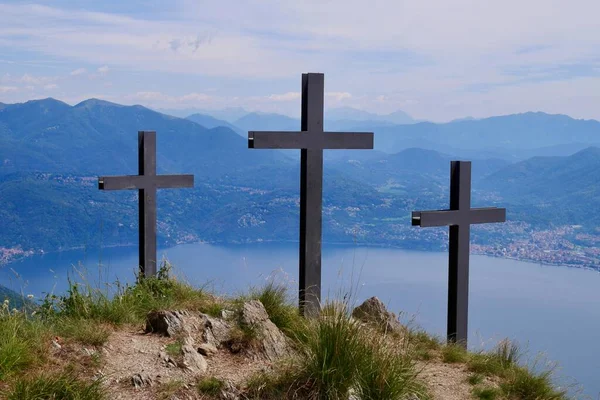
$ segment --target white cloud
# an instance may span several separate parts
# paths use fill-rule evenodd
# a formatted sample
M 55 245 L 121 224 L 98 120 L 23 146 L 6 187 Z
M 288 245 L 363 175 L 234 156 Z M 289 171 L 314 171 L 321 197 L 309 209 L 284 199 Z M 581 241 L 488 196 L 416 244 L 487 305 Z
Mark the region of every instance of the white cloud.
M 56 84 L 48 84 L 44 86 L 44 89 L 47 90 L 53 90 L 58 88 L 59 86 Z
M 110 70 L 108 66 L 106 65 L 99 67 L 97 70 L 98 73 L 102 75 L 106 75 L 109 71 Z
M 288 93 L 280 94 L 272 94 L 268 96 L 269 99 L 275 101 L 293 101 L 301 98 L 301 93 L 299 92 L 286 92 Z
M 222 0 L 216 3 L 180 0 L 152 18 L 25 4 L 1 4 L 0 44 L 18 51 L 36 51 L 45 57 L 86 65 L 95 64 L 100 66 L 89 78 L 100 77 L 110 72 L 111 78 L 126 71 L 160 74 L 167 73 L 183 81 L 194 77 L 215 78 L 216 85 L 231 86 L 231 82 L 262 82 L 265 89 L 256 95 L 254 85 L 238 85 L 240 98 L 211 97 L 203 93 L 187 93 L 190 89 L 168 89 L 170 94 L 144 100 L 141 91 L 138 100 L 178 104 L 208 102 L 219 104 L 253 102 L 264 109 L 298 110 L 298 78 L 302 71 L 327 71 L 327 100 L 387 113 L 401 107 L 418 118 L 448 119 L 469 114 L 482 116 L 535 106 L 540 109 L 557 109 L 557 104 L 582 116 L 600 116 L 600 109 L 592 112 L 588 102 L 580 101 L 597 98 L 591 87 L 581 85 L 567 73 L 558 76 L 554 69 L 566 66 L 586 66 L 600 77 L 600 26 L 597 22 L 600 2 L 589 0 L 507 0 L 499 2 L 427 0 L 417 1 L 393 0 L 304 0 Z M 569 102 L 555 90 L 558 79 L 581 91 Z M 57 82 L 32 79 L 28 74 L 29 81 L 1 80 L 9 86 L 20 83 L 42 87 Z M 533 92 L 524 94 L 528 102 L 507 98 L 506 93 L 519 93 L 525 86 Z M 139 89 L 115 84 L 114 89 L 133 92 Z M 548 98 L 549 91 L 558 98 Z
M 125 100 L 141 101 L 154 106 L 158 105 L 161 106 L 173 105 L 178 106 L 183 106 L 196 105 L 199 103 L 210 101 L 213 97 L 202 93 L 190 93 L 180 96 L 174 96 L 155 91 L 142 91 L 134 94 L 125 96 Z
M 6 93 L 15 92 L 19 89 L 17 87 L 11 86 L 0 86 L 0 93 Z
M 346 99 L 350 99 L 352 96 L 350 93 L 346 92 L 326 92 L 325 95 L 327 97 L 338 102 Z
M 77 76 L 85 74 L 88 71 L 84 68 L 79 68 L 75 70 L 74 70 L 69 74 L 72 76 Z

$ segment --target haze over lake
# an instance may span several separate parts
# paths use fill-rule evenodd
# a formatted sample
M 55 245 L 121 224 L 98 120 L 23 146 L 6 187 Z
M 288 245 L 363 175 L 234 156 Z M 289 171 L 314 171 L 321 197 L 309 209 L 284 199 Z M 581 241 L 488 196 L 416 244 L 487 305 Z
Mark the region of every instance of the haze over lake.
M 492 346 L 497 340 L 507 337 L 516 340 L 529 350 L 528 355 L 533 362 L 538 351 L 545 351 L 547 359 L 560 362 L 560 379 L 574 378 L 584 386 L 586 394 L 597 396 L 600 391 L 600 361 L 596 356 L 600 351 L 597 335 L 600 330 L 600 275 L 597 271 L 550 266 L 472 255 L 470 283 L 470 347 Z M 447 254 L 416 252 L 378 248 L 325 246 L 323 254 L 323 273 L 324 293 L 338 294 L 353 285 L 357 302 L 376 294 L 395 312 L 402 311 L 404 321 L 411 320 L 431 333 L 445 336 L 447 293 Z M 177 273 L 196 285 L 208 285 L 218 292 L 237 293 L 246 290 L 251 285 L 259 285 L 276 270 L 278 279 L 288 279 L 293 291 L 297 288 L 297 246 L 269 244 L 225 247 L 200 244 L 193 244 L 160 250 L 175 267 Z M 72 265 L 84 265 L 90 279 L 112 281 L 117 277 L 122 281 L 132 282 L 137 262 L 137 250 L 129 248 L 112 248 L 99 251 L 57 253 L 35 257 L 0 268 L 0 284 L 40 296 L 45 292 L 61 293 L 65 290 L 68 272 L 73 273 Z

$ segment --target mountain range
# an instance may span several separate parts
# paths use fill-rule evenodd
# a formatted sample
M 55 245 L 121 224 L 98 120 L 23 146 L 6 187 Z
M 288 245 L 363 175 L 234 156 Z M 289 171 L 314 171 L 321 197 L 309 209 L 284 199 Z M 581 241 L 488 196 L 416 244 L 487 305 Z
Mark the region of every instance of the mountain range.
M 297 239 L 299 170 L 297 151 L 248 150 L 245 129 L 298 130 L 299 121 L 262 114 L 248 114 L 231 123 L 206 114 L 186 119 L 165 115 L 140 106 L 125 106 L 94 99 L 71 106 L 52 98 L 0 107 L 0 248 L 20 248 L 47 251 L 85 246 L 133 245 L 137 239 L 137 192 L 102 192 L 97 189 L 98 175 L 137 174 L 137 130 L 157 130 L 157 164 L 159 173 L 194 173 L 196 188 L 159 191 L 159 239 L 162 245 L 202 240 L 225 243 Z M 473 206 L 508 206 L 510 220 L 527 223 L 531 230 L 578 223 L 587 232 L 595 232 L 598 220 L 589 213 L 600 197 L 600 181 L 593 176 L 600 163 L 600 150 L 590 146 L 600 142 L 600 123 L 538 113 L 531 113 L 440 124 L 389 125 L 375 128 L 376 147 L 387 151 L 326 151 L 325 163 L 323 218 L 325 241 L 383 244 L 412 248 L 441 248 L 444 236 L 410 228 L 410 210 L 447 207 L 449 161 L 463 156 L 456 148 L 473 152 Z M 494 154 L 549 152 L 552 146 L 575 152 L 582 146 L 590 148 L 567 156 L 536 157 L 517 162 Z M 473 243 L 485 244 L 495 240 L 511 242 L 511 231 L 494 230 L 494 236 L 474 229 Z M 408 147 L 412 140 L 438 149 Z M 353 123 L 371 123 L 367 119 Z
M 329 131 L 372 131 L 376 134 L 375 149 L 391 154 L 410 148 L 423 148 L 466 158 L 498 158 L 513 162 L 537 156 L 563 156 L 572 154 L 588 147 L 600 145 L 600 122 L 593 120 L 577 120 L 564 115 L 552 115 L 539 112 L 533 112 L 480 119 L 465 118 L 442 124 L 416 121 L 401 111 L 386 115 L 378 115 L 351 108 L 326 109 L 325 120 L 325 129 Z M 226 126 L 245 137 L 248 130 L 277 130 L 298 131 L 300 126 L 300 120 L 279 114 L 254 112 L 245 114 L 241 117 L 230 122 L 212 120 L 209 115 L 187 117 L 207 127 Z

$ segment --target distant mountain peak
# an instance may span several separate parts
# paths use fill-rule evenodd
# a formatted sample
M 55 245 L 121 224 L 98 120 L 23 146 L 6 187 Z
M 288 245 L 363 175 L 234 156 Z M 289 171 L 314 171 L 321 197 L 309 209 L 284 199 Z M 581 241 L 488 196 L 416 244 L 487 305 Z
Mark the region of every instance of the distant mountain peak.
M 79 103 L 74 106 L 76 108 L 88 108 L 101 106 L 106 107 L 108 106 L 113 107 L 125 107 L 125 106 L 115 103 L 110 102 L 105 100 L 94 98 L 90 98 Z
M 47 97 L 49 98 L 30 100 L 21 104 L 28 105 L 35 105 L 33 104 L 42 105 L 53 105 L 66 106 L 71 107 L 66 103 L 51 97 Z
M 575 158 L 592 157 L 596 158 L 600 158 L 600 147 L 594 146 L 590 146 L 570 156 L 570 157 Z

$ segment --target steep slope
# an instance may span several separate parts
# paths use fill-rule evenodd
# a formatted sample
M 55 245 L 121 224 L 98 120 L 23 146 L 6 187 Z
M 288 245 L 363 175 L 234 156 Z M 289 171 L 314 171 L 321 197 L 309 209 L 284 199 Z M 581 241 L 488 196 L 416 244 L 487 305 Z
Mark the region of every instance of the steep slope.
M 530 219 L 535 218 L 548 224 L 561 223 L 581 224 L 591 229 L 595 228 L 600 221 L 600 217 L 595 213 L 589 211 L 595 209 L 600 200 L 600 148 L 590 147 L 571 156 L 565 157 L 537 157 L 506 167 L 484 179 L 481 183 L 481 189 L 497 193 L 506 203 L 515 205 L 517 211 L 525 218 Z
M 576 120 L 564 115 L 553 115 L 529 112 L 531 113 L 502 116 L 476 120 L 458 121 L 444 124 L 422 123 L 389 127 L 378 127 L 376 131 L 376 148 L 388 152 L 397 152 L 405 148 L 420 147 L 445 152 L 456 152 L 449 149 L 472 150 L 502 150 L 507 153 L 523 150 L 577 143 L 591 145 L 600 143 L 600 122 L 592 120 Z
M 260 155 L 248 151 L 246 141 L 227 128 L 207 129 L 193 122 L 157 113 L 141 106 L 124 106 L 93 99 L 85 101 L 72 107 L 52 99 L 48 99 L 9 106 L 0 111 L 0 159 L 4 160 L 0 174 L 21 171 L 87 174 L 103 175 L 108 174 L 136 173 L 137 157 L 137 130 L 157 130 L 158 169 L 162 172 L 168 171 L 191 172 L 205 179 L 217 179 L 224 173 L 233 169 L 244 170 L 250 165 L 257 166 L 275 161 L 282 161 L 286 158 L 276 151 Z
M 450 162 L 460 158 L 430 150 L 411 148 L 392 155 L 380 153 L 379 157 L 372 156 L 359 159 L 351 156 L 333 161 L 332 165 L 352 177 L 363 182 L 375 185 L 383 192 L 401 193 L 412 198 L 420 193 L 433 193 L 437 190 L 440 194 L 446 192 L 448 188 Z M 508 165 L 505 161 L 497 159 L 473 159 L 472 173 L 474 182 Z
M 242 136 L 245 137 L 247 136 L 238 128 L 226 121 L 215 118 L 209 115 L 199 113 L 195 113 L 186 117 L 186 119 L 194 122 L 208 129 L 219 127 L 224 127 L 228 128 Z

